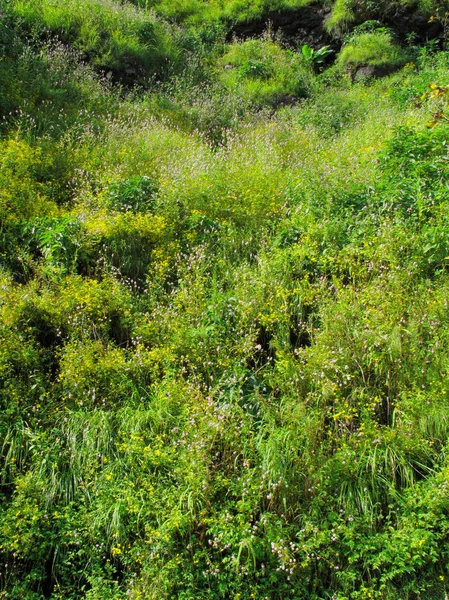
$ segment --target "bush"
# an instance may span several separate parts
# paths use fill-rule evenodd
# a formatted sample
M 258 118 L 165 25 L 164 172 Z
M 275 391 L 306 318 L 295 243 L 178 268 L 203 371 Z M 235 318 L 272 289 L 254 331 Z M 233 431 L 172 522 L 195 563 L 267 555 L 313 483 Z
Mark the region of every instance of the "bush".
M 220 68 L 219 79 L 230 93 L 238 94 L 256 106 L 275 106 L 280 103 L 307 96 L 311 90 L 313 78 L 311 66 L 297 53 L 284 49 L 278 44 L 268 39 L 260 39 L 234 43 L 229 50 L 218 62 Z
M 52 39 L 43 42 L 32 38 L 20 19 L 6 14 L 0 26 L 0 74 L 3 84 L 0 90 L 0 115 L 3 119 L 2 126 L 3 130 L 21 129 L 33 137 L 44 135 L 53 139 L 59 139 L 72 124 L 88 119 L 91 125 L 99 123 L 98 116 L 116 110 L 119 99 L 112 92 L 111 80 L 98 75 L 81 54 L 60 41 Z M 60 148 L 55 159 L 65 155 L 64 149 Z
M 350 24 L 380 17 L 385 14 L 386 10 L 391 9 L 393 3 L 388 0 L 378 0 L 374 2 L 371 0 L 335 0 L 331 13 L 326 23 L 326 28 L 330 31 L 341 33 L 347 30 Z
M 145 176 L 136 176 L 128 179 L 110 184 L 107 193 L 107 208 L 120 212 L 142 212 L 151 211 L 154 207 L 155 194 L 158 192 L 158 186 L 156 182 L 150 178 Z
M 410 58 L 409 54 L 394 42 L 390 33 L 382 31 L 363 33 L 352 38 L 348 44 L 344 46 L 337 59 L 337 63 L 342 69 L 349 70 L 353 70 L 363 66 L 377 67 L 392 70 L 405 64 Z
M 189 72 L 148 92 L 115 90 L 110 76 L 95 74 L 86 59 L 96 60 L 114 37 L 123 33 L 100 23 L 136 14 L 148 24 L 136 34 L 139 43 L 157 43 L 157 21 L 151 13 L 108 1 L 69 0 L 61 36 L 74 45 L 92 42 L 90 53 L 78 54 L 63 44 L 26 42 L 37 12 L 53 9 L 61 23 L 63 2 L 12 0 L 8 4 L 25 16 L 18 53 L 3 40 L 8 106 L 22 108 L 20 115 L 6 115 L 0 143 L 0 441 L 0 598 L 28 600 L 157 600 L 346 599 L 407 600 L 444 598 L 448 574 L 449 306 L 448 54 L 431 55 L 390 78 L 356 86 L 346 75 L 312 77 L 313 50 L 295 54 L 267 37 L 225 45 L 219 34 L 187 32 Z M 219 9 L 236 11 L 282 9 L 288 2 L 232 0 Z M 371 22 L 345 42 L 356 54 L 358 40 L 389 35 Z M 174 19 L 185 7 L 191 24 L 196 2 L 171 3 Z M 284 98 L 295 103 L 304 86 L 314 92 L 307 100 L 272 111 Z M 16 269 L 21 260 L 29 269 L 19 284 Z M 32 84 L 27 96 L 20 82 L 27 72 Z M 83 22 L 83 8 L 100 16 Z M 16 55 L 24 62 L 12 72 Z
M 168 233 L 167 224 L 163 217 L 150 214 L 136 213 L 128 210 L 111 217 L 102 212 L 86 222 L 86 227 L 88 238 L 86 245 L 89 249 L 88 254 L 91 262 L 97 270 L 102 269 L 107 271 L 111 268 L 114 273 L 129 278 L 129 284 L 136 285 L 141 283 L 152 260 L 152 252 L 156 246 L 162 245 Z
M 72 45 L 91 60 L 94 65 L 103 70 L 111 71 L 117 78 L 126 83 L 132 83 L 156 75 L 160 77 L 167 75 L 170 70 L 179 66 L 180 53 L 174 36 L 167 26 L 156 20 L 143 10 L 139 10 L 126 3 L 121 5 L 113 0 L 84 0 L 80 1 L 70 0 L 62 4 L 46 0 L 27 0 L 23 2 L 13 0 L 8 9 L 14 17 L 20 17 L 28 27 L 41 36 L 49 33 Z
M 210 23 L 219 21 L 226 22 L 244 22 L 261 19 L 274 12 L 291 11 L 310 3 L 311 0 L 187 0 L 131 0 L 134 4 L 145 7 L 151 7 L 158 13 L 169 19 L 196 27 L 204 23 Z
M 0 219 L 3 224 L 11 224 L 27 220 L 35 216 L 54 215 L 58 213 L 58 206 L 50 197 L 51 186 L 46 185 L 42 179 L 42 175 L 49 166 L 49 157 L 44 156 L 41 148 L 31 146 L 24 141 L 11 139 L 0 143 L 2 162 L 0 166 Z

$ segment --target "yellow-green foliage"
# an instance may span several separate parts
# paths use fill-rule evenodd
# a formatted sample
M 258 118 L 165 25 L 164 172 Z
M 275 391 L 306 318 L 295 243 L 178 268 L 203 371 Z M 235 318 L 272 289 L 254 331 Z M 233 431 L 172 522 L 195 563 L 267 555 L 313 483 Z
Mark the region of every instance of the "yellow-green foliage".
M 425 46 L 404 69 L 368 85 L 353 82 L 339 67 L 314 75 L 299 54 L 266 37 L 224 44 L 223 27 L 195 27 L 201 3 L 160 3 L 154 10 L 172 9 L 187 71 L 173 79 L 126 91 L 87 63 L 108 64 L 109 51 L 123 33 L 126 50 L 137 26 L 148 20 L 167 31 L 142 2 L 139 8 L 111 2 L 50 3 L 14 0 L 4 5 L 9 33 L 0 28 L 0 70 L 6 74 L 0 145 L 0 598 L 28 600 L 172 600 L 322 599 L 441 600 L 447 596 L 449 392 L 449 284 L 448 117 L 449 55 Z M 379 33 L 349 38 L 338 61 L 346 68 L 352 51 L 364 65 L 386 64 L 396 56 L 392 37 Z M 232 9 L 238 17 L 286 7 L 287 3 L 209 3 L 221 15 Z M 66 42 L 37 39 L 46 21 Z M 81 56 L 66 46 L 67 42 L 84 49 Z
M 269 13 L 295 10 L 310 3 L 310 0 L 193 0 L 132 0 L 133 3 L 142 6 L 154 8 L 157 12 L 166 17 L 193 25 L 197 25 L 217 20 L 248 21 L 260 18 Z
M 0 149 L 2 160 L 0 167 L 0 220 L 4 223 L 15 223 L 27 220 L 35 216 L 53 215 L 58 214 L 58 208 L 55 202 L 49 196 L 49 185 L 42 181 L 42 175 L 49 166 L 50 158 L 43 156 L 41 147 L 33 148 L 24 141 L 11 139 L 2 143 Z
M 391 34 L 384 32 L 370 32 L 360 34 L 352 38 L 349 43 L 345 45 L 338 57 L 337 64 L 343 68 L 351 68 L 363 65 L 379 66 L 386 67 L 395 67 L 403 65 L 407 62 L 408 57 L 407 52 L 400 48 L 392 39 Z
M 326 22 L 326 26 L 328 30 L 345 30 L 349 24 L 355 21 L 356 17 L 354 12 L 355 4 L 354 0 L 336 0 L 332 8 L 332 11 Z
M 332 32 L 341 33 L 347 31 L 350 25 L 355 22 L 361 22 L 375 18 L 381 18 L 386 11 L 393 9 L 394 4 L 387 0 L 380 0 L 376 2 L 372 2 L 369 0 L 335 0 L 332 7 L 332 11 L 326 21 L 326 28 Z
M 179 49 L 174 38 L 167 27 L 155 20 L 153 16 L 146 11 L 138 10 L 128 3 L 120 3 L 113 0 L 71 1 L 62 4 L 53 0 L 14 0 L 9 9 L 13 16 L 19 16 L 30 26 L 42 31 L 48 30 L 73 45 L 92 60 L 95 66 L 121 73 L 122 77 L 131 76 L 135 78 L 144 75 L 162 74 L 175 66 L 179 57 Z
M 219 61 L 220 72 L 219 76 L 221 81 L 229 92 L 238 94 L 252 103 L 260 106 L 267 105 L 274 105 L 290 97 L 300 97 L 307 96 L 312 86 L 312 75 L 308 66 L 301 59 L 300 55 L 291 51 L 282 49 L 280 45 L 269 39 L 255 39 L 240 43 L 234 43 L 229 50 Z
M 272 12 L 277 12 L 293 10 L 310 3 L 310 0 L 225 0 L 223 7 L 223 16 L 238 21 L 247 21 L 259 18 L 265 14 Z

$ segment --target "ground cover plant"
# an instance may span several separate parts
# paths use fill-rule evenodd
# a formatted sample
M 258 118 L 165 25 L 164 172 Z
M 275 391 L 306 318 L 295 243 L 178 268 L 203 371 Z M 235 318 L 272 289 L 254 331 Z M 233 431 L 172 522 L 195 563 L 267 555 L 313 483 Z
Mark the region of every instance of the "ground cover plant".
M 0 598 L 11 600 L 233 599 L 306 600 L 444 600 L 448 595 L 449 465 L 448 265 L 449 261 L 449 58 L 445 36 L 447 16 L 445 3 L 375 3 L 239 2 L 65 2 L 14 0 L 0 3 L 0 535 Z M 306 5 L 320 14 L 331 45 L 283 36 L 282 30 L 250 31 L 266 19 L 299 11 Z M 388 16 L 398 9 L 435 27 L 436 37 L 426 40 L 393 30 Z M 387 67 L 357 81 L 354 70 Z M 248 25 L 245 38 L 234 37 L 236 22 Z

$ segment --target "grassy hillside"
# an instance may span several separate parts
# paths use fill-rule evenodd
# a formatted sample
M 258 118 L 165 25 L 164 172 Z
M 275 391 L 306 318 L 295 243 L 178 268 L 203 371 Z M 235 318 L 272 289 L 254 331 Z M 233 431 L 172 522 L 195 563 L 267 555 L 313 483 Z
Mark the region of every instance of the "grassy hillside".
M 443 2 L 305 2 L 301 0 L 154 2 L 14 0 L 0 2 L 0 491 L 0 598 L 11 600 L 221 600 L 444 600 L 448 595 L 449 502 L 449 295 L 449 54 L 446 48 L 447 8 Z M 300 15 L 305 6 L 323 19 L 319 28 L 305 21 L 295 35 L 283 35 L 281 17 L 259 37 L 249 33 L 276 15 Z M 324 34 L 331 43 L 309 45 Z M 243 21 L 247 36 L 233 35 Z M 402 15 L 395 30 L 392 15 Z

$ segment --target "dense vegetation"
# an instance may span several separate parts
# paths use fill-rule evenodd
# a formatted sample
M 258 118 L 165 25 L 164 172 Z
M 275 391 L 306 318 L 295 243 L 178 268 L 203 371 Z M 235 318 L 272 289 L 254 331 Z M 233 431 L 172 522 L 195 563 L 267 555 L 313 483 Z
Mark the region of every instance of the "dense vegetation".
M 305 0 L 1 0 L 0 5 L 0 331 L 0 598 L 11 600 L 153 600 L 305 600 L 445 600 L 449 587 L 449 55 L 446 49 L 449 8 L 443 0 L 401 1 L 338 0 L 314 4 Z M 309 29 L 307 18 L 315 13 L 323 24 Z M 302 21 L 296 32 L 282 25 Z

